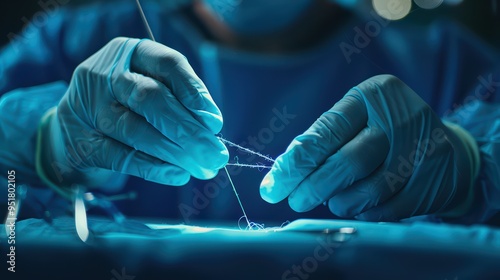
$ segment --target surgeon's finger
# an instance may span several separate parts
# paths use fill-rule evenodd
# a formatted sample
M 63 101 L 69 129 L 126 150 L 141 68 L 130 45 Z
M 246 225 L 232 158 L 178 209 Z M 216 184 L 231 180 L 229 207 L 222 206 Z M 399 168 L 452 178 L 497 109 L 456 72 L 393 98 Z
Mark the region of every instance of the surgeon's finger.
M 135 73 L 129 73 L 115 78 L 113 90 L 116 99 L 125 106 L 140 115 L 145 119 L 135 118 L 140 126 L 146 121 L 159 131 L 162 135 L 156 135 L 153 137 L 167 138 L 182 148 L 184 152 L 179 155 L 181 156 L 187 155 L 196 161 L 187 163 L 187 165 L 198 165 L 206 169 L 216 170 L 219 169 L 227 163 L 229 155 L 226 147 L 212 132 L 199 123 L 179 101 L 175 98 L 171 92 L 166 86 L 154 79 Z M 148 140 L 144 135 L 131 135 L 128 137 L 139 137 L 138 142 L 148 143 L 155 140 Z M 176 150 L 162 150 L 163 154 L 166 152 L 172 152 Z M 168 148 L 164 144 L 161 148 Z M 149 149 L 147 146 L 143 149 Z
M 398 221 L 402 219 L 411 217 L 416 215 L 414 205 L 409 205 L 407 199 L 398 199 L 397 197 L 393 197 L 386 202 L 372 208 L 360 214 L 355 216 L 356 219 L 364 221 L 369 221 L 380 222 L 378 221 L 393 222 Z
M 445 211 L 447 205 L 441 202 L 450 199 L 449 194 L 440 190 L 437 186 L 451 184 L 455 183 L 453 179 L 443 178 L 440 170 L 433 165 L 429 164 L 425 158 L 418 164 L 411 169 L 405 168 L 400 161 L 397 168 L 392 167 L 390 172 L 385 172 L 385 178 L 380 185 L 385 192 L 389 197 L 382 203 L 378 203 L 375 207 L 368 208 L 353 217 L 357 219 L 371 221 L 395 221 L 416 216 L 427 214 L 437 213 L 441 211 Z M 416 174 L 425 174 L 429 180 L 430 184 L 422 185 L 417 182 L 413 176 L 413 171 Z M 422 201 L 430 197 L 434 198 L 439 197 L 441 198 L 435 201 L 426 203 Z M 449 154 L 444 154 L 445 161 L 453 161 L 453 155 Z M 429 161 L 436 163 L 436 158 L 428 158 Z
M 363 100 L 357 92 L 351 91 L 328 111 L 321 116 L 305 133 L 295 138 L 284 154 L 277 158 L 270 172 L 266 175 L 261 184 L 260 191 L 261 197 L 266 201 L 270 203 L 276 203 L 282 200 L 286 197 L 310 174 L 326 161 L 329 156 L 335 153 L 346 143 L 352 139 L 366 126 L 367 120 L 367 111 Z
M 215 176 L 217 171 L 220 166 L 213 166 L 211 162 L 215 159 L 220 162 L 228 159 L 228 154 L 224 155 L 216 152 L 218 150 L 210 144 L 209 137 L 215 137 L 205 131 L 198 134 L 194 131 L 189 131 L 185 133 L 201 142 L 197 145 L 191 146 L 180 146 L 161 133 L 141 116 L 127 109 L 122 107 L 122 109 L 116 108 L 112 110 L 102 110 L 97 113 L 96 120 L 97 118 L 96 128 L 101 131 L 106 135 L 126 145 L 163 161 L 176 165 L 187 171 L 193 176 L 200 179 L 209 179 Z
M 204 84 L 194 71 L 184 56 L 178 52 L 161 44 L 148 40 L 143 40 L 137 47 L 134 52 L 131 59 L 131 71 L 139 73 L 153 78 L 165 84 L 179 101 L 184 106 L 192 113 L 195 118 L 214 134 L 220 132 L 223 123 L 222 114 L 212 98 Z
M 398 190 L 389 187 L 387 183 L 387 170 L 385 164 L 381 166 L 369 176 L 355 182 L 348 188 L 338 193 L 331 198 L 328 203 L 330 211 L 337 216 L 345 218 L 351 218 L 363 212 L 384 202 L 396 193 Z
M 430 190 L 423 186 L 417 188 L 407 185 L 399 189 L 398 192 L 390 192 L 391 196 L 385 201 L 373 207 L 369 208 L 361 213 L 354 216 L 357 220 L 372 221 L 398 221 L 402 219 L 424 214 L 429 212 L 432 209 L 420 209 L 417 205 L 421 204 L 418 198 L 420 194 Z M 385 188 L 387 194 L 390 188 L 386 181 Z M 430 191 L 435 191 L 437 190 L 431 189 Z M 407 199 L 410 197 L 414 199 Z M 419 197 L 425 197 L 424 195 Z
M 376 127 L 371 128 L 367 127 L 360 132 L 357 136 L 346 144 L 336 153 L 327 159 L 325 163 L 318 168 L 299 184 L 299 186 L 289 195 L 289 204 L 291 208 L 298 212 L 308 211 L 314 208 L 351 185 L 356 181 L 369 175 L 383 163 L 386 158 L 389 151 L 389 142 L 387 137 L 383 131 Z
M 90 163 L 97 167 L 106 169 L 142 178 L 149 181 L 166 185 L 177 186 L 185 185 L 190 179 L 189 173 L 181 168 L 153 157 L 142 152 L 134 149 L 113 139 L 104 137 L 96 141 L 102 142 L 95 145 L 102 148 L 106 153 L 95 153 L 97 156 L 89 158 Z

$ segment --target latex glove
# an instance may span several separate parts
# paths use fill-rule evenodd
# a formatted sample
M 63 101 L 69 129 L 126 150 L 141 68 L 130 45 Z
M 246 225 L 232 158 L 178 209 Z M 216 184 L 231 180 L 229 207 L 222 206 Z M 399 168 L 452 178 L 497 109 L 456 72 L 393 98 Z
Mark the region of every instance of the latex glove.
M 116 38 L 77 67 L 68 89 L 56 109 L 48 113 L 41 123 L 40 165 L 44 174 L 51 182 L 63 187 L 76 183 L 92 186 L 102 184 L 113 175 L 112 171 L 140 177 L 150 181 L 168 185 L 182 185 L 187 183 L 191 176 L 201 179 L 210 179 L 228 162 L 228 150 L 214 135 L 219 132 L 223 124 L 222 115 L 203 83 L 196 75 L 184 56 L 169 48 L 149 40 Z
M 280 156 L 262 182 L 260 190 L 262 198 L 271 203 L 276 203 L 288 197 L 289 206 L 297 212 L 308 211 L 327 201 L 331 211 L 338 216 L 377 221 L 391 221 L 424 214 L 439 213 L 445 216 L 458 216 L 467 211 L 472 199 L 472 186 L 479 169 L 479 155 L 477 146 L 469 134 L 458 126 L 443 124 L 427 104 L 405 84 L 395 77 L 386 75 L 370 78 L 351 90 L 327 112 L 322 115 L 305 133 L 295 138 L 284 154 Z

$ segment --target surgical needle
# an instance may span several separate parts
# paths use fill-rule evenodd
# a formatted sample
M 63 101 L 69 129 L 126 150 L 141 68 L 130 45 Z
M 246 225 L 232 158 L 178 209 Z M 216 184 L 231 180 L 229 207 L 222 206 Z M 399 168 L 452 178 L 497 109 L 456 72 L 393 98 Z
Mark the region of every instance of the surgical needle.
M 156 41 L 146 17 L 139 0 L 136 0 L 137 5 L 143 22 L 146 28 L 148 34 L 151 40 L 156 42 Z M 234 185 L 231 178 L 226 166 L 224 166 L 225 171 L 234 191 L 244 216 L 248 225 L 249 229 L 251 229 L 251 225 L 249 221 L 245 211 L 238 194 Z
M 143 22 L 146 28 L 146 30 L 151 40 L 156 42 L 156 41 L 146 17 L 139 0 L 136 0 L 137 5 Z

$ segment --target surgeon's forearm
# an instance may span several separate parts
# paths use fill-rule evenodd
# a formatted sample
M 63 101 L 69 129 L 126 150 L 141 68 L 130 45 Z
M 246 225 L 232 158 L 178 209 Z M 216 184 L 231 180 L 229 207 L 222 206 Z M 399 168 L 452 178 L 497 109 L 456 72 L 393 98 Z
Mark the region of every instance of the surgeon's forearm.
M 496 139 L 500 139 L 500 103 L 488 103 L 480 101 L 473 101 L 464 108 L 447 117 L 450 120 L 455 122 L 468 131 L 475 140 L 479 149 L 480 159 L 478 175 L 471 190 L 471 205 L 463 215 L 451 220 L 462 223 L 468 223 L 485 222 L 496 213 L 500 211 L 500 142 Z
M 450 204 L 451 208 L 440 214 L 441 217 L 460 217 L 469 212 L 474 200 L 474 187 L 480 171 L 480 152 L 477 143 L 470 133 L 459 125 L 450 122 L 444 121 L 444 123 L 450 131 L 452 133 L 459 139 L 463 147 L 455 147 L 455 152 L 463 155 L 455 156 L 455 163 L 457 166 L 461 165 L 468 166 L 468 168 L 456 168 L 456 170 L 464 170 L 470 174 L 458 174 L 459 178 L 468 178 L 469 182 L 467 189 L 457 190 L 454 196 L 453 200 Z
M 66 84 L 59 82 L 36 87 L 18 89 L 5 94 L 0 99 L 1 120 L 0 133 L 0 144 L 4 148 L 0 154 L 0 165 L 3 170 L 16 170 L 17 183 L 22 184 L 37 185 L 41 185 L 35 170 L 35 152 L 37 129 L 37 125 L 44 112 L 49 108 L 56 105 L 66 90 Z

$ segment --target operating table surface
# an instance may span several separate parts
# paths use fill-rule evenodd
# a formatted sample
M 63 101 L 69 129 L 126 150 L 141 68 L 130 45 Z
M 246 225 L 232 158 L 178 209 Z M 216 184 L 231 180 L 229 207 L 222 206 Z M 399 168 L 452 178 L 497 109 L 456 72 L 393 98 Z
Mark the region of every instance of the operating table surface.
M 391 223 L 374 223 L 345 220 L 297 220 L 280 229 L 272 228 L 255 231 L 240 230 L 235 228 L 217 228 L 162 224 L 147 224 L 137 220 L 129 220 L 120 225 L 103 218 L 89 217 L 89 227 L 92 233 L 86 244 L 76 234 L 74 220 L 69 217 L 56 219 L 49 223 L 45 220 L 33 219 L 18 221 L 16 225 L 16 273 L 7 272 L 7 263 L 2 260 L 3 272 L 10 277 L 1 279 L 68 279 L 238 279 L 450 279 L 500 279 L 500 229 L 486 226 L 464 226 L 418 222 L 409 224 Z M 4 230 L 0 233 L 1 243 L 1 260 L 9 253 Z

